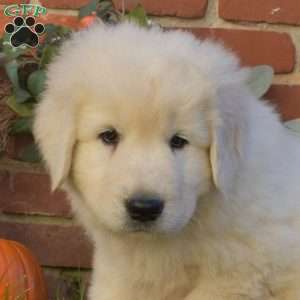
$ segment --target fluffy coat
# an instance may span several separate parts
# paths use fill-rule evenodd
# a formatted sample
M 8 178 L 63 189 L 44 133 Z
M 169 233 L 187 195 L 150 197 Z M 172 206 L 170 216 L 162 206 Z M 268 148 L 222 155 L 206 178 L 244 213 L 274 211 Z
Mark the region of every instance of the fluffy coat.
M 89 296 L 90 300 L 296 300 L 300 300 L 300 183 L 300 140 L 282 125 L 278 116 L 269 105 L 253 96 L 246 86 L 248 70 L 239 66 L 238 59 L 230 52 L 214 42 L 197 40 L 190 34 L 180 31 L 163 31 L 157 28 L 145 29 L 127 23 L 112 27 L 98 25 L 77 34 L 63 46 L 55 61 L 49 67 L 47 88 L 36 110 L 34 133 L 52 180 L 52 189 L 60 186 L 68 192 L 75 214 L 95 244 L 93 276 Z M 124 207 L 124 200 L 136 193 L 142 192 L 158 195 L 165 201 L 164 213 L 153 226 L 142 230 L 134 230 Z M 115 147 L 104 145 L 99 139 L 99 134 L 113 126 L 120 134 L 120 143 Z M 167 142 L 177 132 L 189 142 L 183 149 L 172 151 Z

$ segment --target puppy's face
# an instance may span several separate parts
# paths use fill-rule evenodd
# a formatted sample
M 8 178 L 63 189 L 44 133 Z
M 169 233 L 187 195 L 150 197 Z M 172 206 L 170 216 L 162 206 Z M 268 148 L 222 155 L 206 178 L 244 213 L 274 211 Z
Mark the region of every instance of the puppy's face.
M 211 179 L 210 165 L 208 155 L 209 139 L 207 102 L 211 96 L 209 84 L 189 67 L 178 63 L 161 69 L 150 76 L 143 71 L 130 78 L 116 75 L 113 88 L 108 82 L 101 87 L 90 83 L 88 93 L 79 110 L 76 139 L 71 170 L 71 176 L 87 207 L 104 227 L 113 231 L 130 231 L 173 232 L 182 229 L 191 219 L 196 209 L 199 198 L 209 190 Z
M 115 27 L 96 26 L 92 29 L 77 35 L 65 45 L 56 59 L 49 67 L 47 87 L 43 95 L 43 101 L 37 105 L 34 127 L 34 134 L 51 177 L 52 190 L 62 184 L 73 195 L 74 207 L 84 224 L 91 230 L 99 227 L 118 232 L 146 231 L 166 233 L 182 229 L 194 216 L 198 201 L 208 192 L 213 181 L 215 188 L 225 194 L 230 192 L 241 165 L 240 157 L 245 151 L 249 126 L 246 106 L 244 84 L 248 75 L 239 68 L 238 60 L 220 46 L 204 41 L 200 43 L 187 33 L 143 29 L 132 24 L 124 24 Z

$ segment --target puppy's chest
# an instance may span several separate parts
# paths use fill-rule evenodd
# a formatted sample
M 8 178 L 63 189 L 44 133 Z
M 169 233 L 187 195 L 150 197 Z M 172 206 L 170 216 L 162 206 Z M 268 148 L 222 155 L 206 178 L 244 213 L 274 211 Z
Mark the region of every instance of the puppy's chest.
M 170 269 L 169 271 L 165 273 L 157 274 L 156 280 L 153 278 L 149 281 L 141 281 L 137 280 L 134 284 L 134 288 L 137 293 L 136 295 L 136 299 L 153 300 L 153 299 L 160 300 L 181 300 L 185 298 L 194 289 L 199 275 L 199 271 L 197 267 L 191 266 L 187 266 L 179 269 L 177 268 L 173 270 Z
M 208 299 L 216 299 L 222 295 L 222 299 L 235 300 L 272 300 L 276 299 L 261 274 L 247 274 L 233 271 L 223 276 L 212 276 L 207 274 L 207 272 L 200 272 L 200 269 L 196 266 L 186 266 L 181 269 L 177 269 L 166 274 L 159 274 L 158 272 L 155 280 L 153 277 L 151 281 L 136 281 L 133 286 L 134 294 L 135 295 L 133 300 L 154 300 L 182 300 L 186 299 L 188 295 L 192 294 L 201 299 L 206 299 L 206 297 L 211 297 Z

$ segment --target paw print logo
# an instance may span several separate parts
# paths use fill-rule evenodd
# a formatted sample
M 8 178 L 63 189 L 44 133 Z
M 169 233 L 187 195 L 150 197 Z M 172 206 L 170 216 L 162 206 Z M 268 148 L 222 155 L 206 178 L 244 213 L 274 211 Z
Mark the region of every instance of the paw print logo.
M 36 47 L 39 42 L 39 36 L 43 33 L 45 29 L 43 24 L 39 23 L 36 24 L 35 19 L 31 16 L 26 17 L 26 19 L 20 16 L 17 16 L 12 23 L 6 24 L 5 29 L 5 33 L 11 34 L 10 40 L 12 47 L 17 47 L 23 45 L 23 44 L 32 47 Z

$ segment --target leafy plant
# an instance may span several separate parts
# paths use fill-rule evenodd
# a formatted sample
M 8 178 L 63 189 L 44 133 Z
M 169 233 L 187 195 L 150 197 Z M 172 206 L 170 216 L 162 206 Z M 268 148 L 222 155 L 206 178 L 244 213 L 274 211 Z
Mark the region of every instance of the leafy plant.
M 58 52 L 59 47 L 62 42 L 70 36 L 72 29 L 64 26 L 60 26 L 48 23 L 45 27 L 45 33 L 43 36 L 43 42 L 35 49 L 23 45 L 16 48 L 12 47 L 9 42 L 10 36 L 6 33 L 0 40 L 0 64 L 5 70 L 10 83 L 11 92 L 7 95 L 0 95 L 0 154 L 5 148 L 8 134 L 19 134 L 23 133 L 30 134 L 32 130 L 32 124 L 33 112 L 35 105 L 39 102 L 45 86 L 47 66 L 52 60 Z M 110 0 L 91 0 L 88 4 L 80 9 L 79 14 L 80 19 L 78 28 L 81 29 L 89 26 L 98 19 L 105 23 L 114 24 L 127 20 L 135 22 L 142 26 L 149 26 L 150 22 L 146 15 L 145 11 L 140 5 L 128 13 L 118 11 Z M 40 160 L 40 156 L 34 144 L 25 147 L 19 158 L 19 159 L 32 162 L 36 162 Z
M 60 282 L 66 283 L 62 286 L 58 286 L 55 293 L 55 300 L 65 300 L 69 299 L 76 300 L 82 300 L 86 299 L 86 280 L 84 275 L 82 271 L 80 269 L 77 271 L 72 271 L 62 272 L 60 278 Z
M 35 49 L 29 48 L 26 46 L 21 46 L 17 48 L 12 47 L 9 42 L 9 35 L 5 34 L 1 40 L 1 63 L 5 70 L 10 83 L 11 89 L 10 95 L 7 95 L 1 99 L 14 114 L 7 129 L 7 134 L 31 133 L 32 120 L 34 107 L 39 101 L 45 86 L 46 74 L 46 70 L 47 66 L 51 61 L 57 52 L 61 42 L 68 37 L 72 30 L 68 28 L 51 24 L 45 26 L 45 41 Z M 31 162 L 40 160 L 34 145 L 29 145 L 29 149 L 24 149 L 24 159 L 28 161 L 27 156 Z M 1 136 L 5 134 L 1 128 Z M 0 145 L 0 148 L 4 148 L 6 145 Z M 0 120 L 0 124 L 2 124 L 1 120 L 2 114 Z M 31 152 L 30 156 L 27 152 Z
M 32 49 L 25 46 L 21 46 L 17 48 L 12 47 L 8 41 L 9 37 L 6 33 L 2 40 L 2 50 L 4 54 L 4 67 L 7 75 L 12 85 L 12 93 L 5 103 L 19 116 L 23 118 L 28 118 L 32 117 L 34 105 L 38 102 L 45 85 L 46 73 L 45 69 L 57 52 L 59 45 L 69 34 L 71 30 L 65 27 L 51 24 L 46 26 L 45 42 L 38 46 L 37 49 Z M 24 124 L 24 119 L 22 121 Z
M 250 74 L 247 83 L 248 87 L 253 94 L 257 97 L 259 98 L 263 96 L 268 90 L 271 86 L 274 74 L 272 67 L 265 65 L 262 65 L 251 68 Z M 284 125 L 294 133 L 300 137 L 300 119 L 296 119 L 284 122 Z
M 247 82 L 248 87 L 253 94 L 257 97 L 259 98 L 263 96 L 268 90 L 271 86 L 274 75 L 274 72 L 272 67 L 267 65 L 260 65 L 252 68 L 248 79 Z
M 122 21 L 128 21 L 135 22 L 141 26 L 149 26 L 152 24 L 150 20 L 147 16 L 146 12 L 142 6 L 138 5 L 133 9 L 127 13 L 125 11 L 121 12 L 116 9 L 113 4 L 111 0 L 92 0 L 85 6 L 80 9 L 79 13 L 79 17 L 83 19 L 89 16 L 96 16 L 100 19 L 105 23 L 114 24 L 118 23 Z
M 300 118 L 296 119 L 285 122 L 285 126 L 291 130 L 293 132 L 300 137 Z
M 121 13 L 115 9 L 114 5 L 113 5 L 112 1 L 102 0 L 91 0 L 87 5 L 82 7 L 79 12 L 79 17 L 82 18 L 87 17 L 85 16 L 95 15 L 99 18 L 104 22 L 106 23 L 110 23 L 114 24 L 119 22 Z

